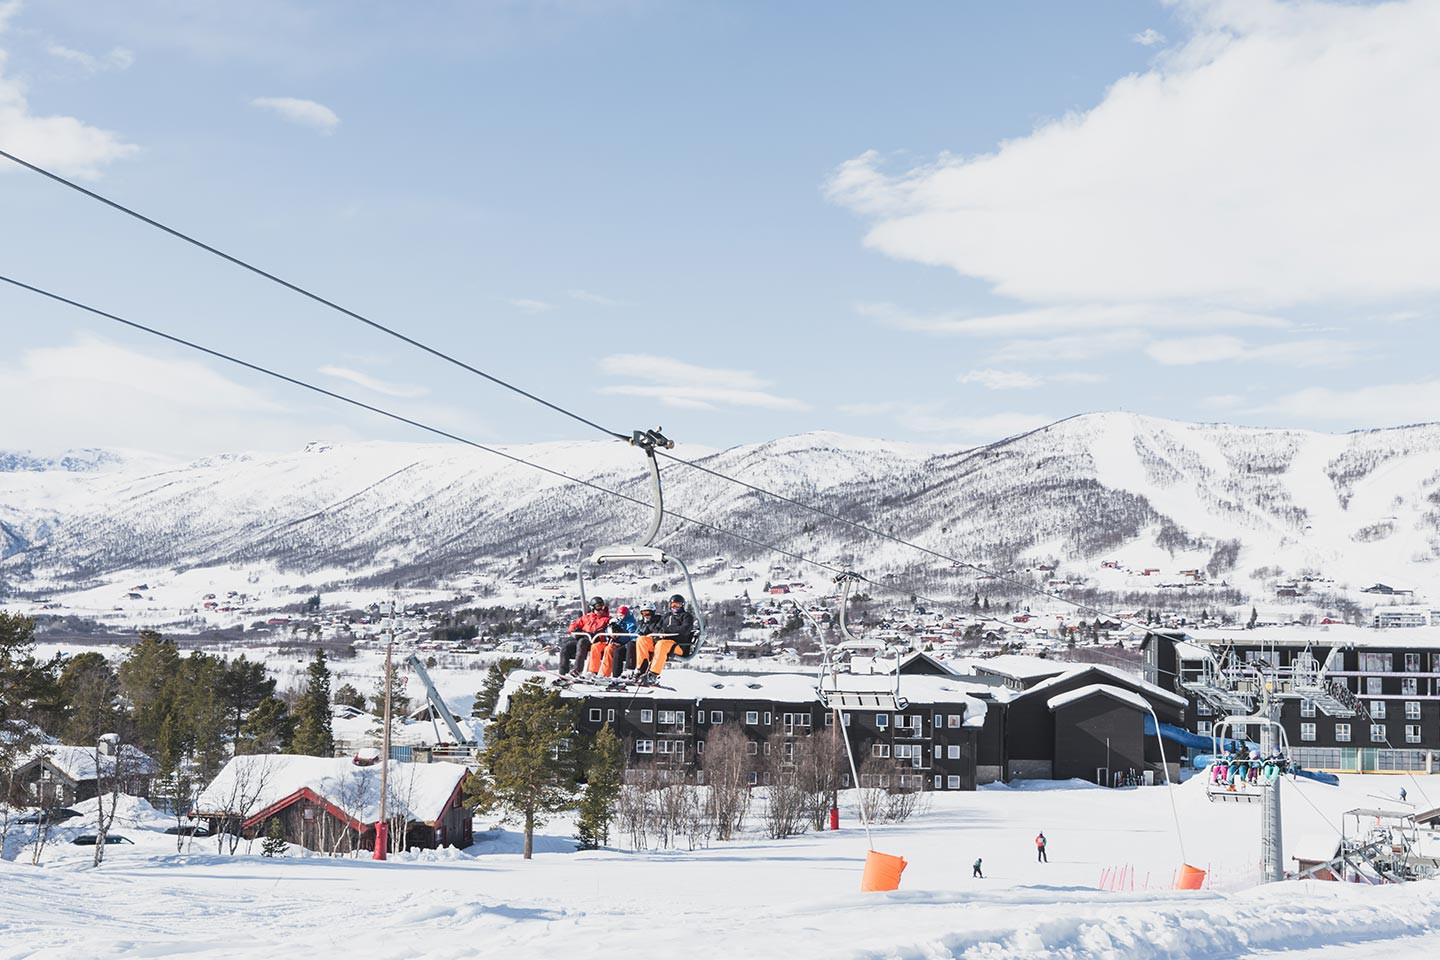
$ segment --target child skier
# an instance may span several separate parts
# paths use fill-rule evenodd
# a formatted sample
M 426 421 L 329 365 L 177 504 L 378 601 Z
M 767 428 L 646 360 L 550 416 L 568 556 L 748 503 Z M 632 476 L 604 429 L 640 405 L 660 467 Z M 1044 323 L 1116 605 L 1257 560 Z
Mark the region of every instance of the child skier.
M 1048 862 L 1048 858 L 1046 852 L 1046 847 L 1047 841 L 1042 830 L 1035 839 L 1037 851 L 1037 862 Z

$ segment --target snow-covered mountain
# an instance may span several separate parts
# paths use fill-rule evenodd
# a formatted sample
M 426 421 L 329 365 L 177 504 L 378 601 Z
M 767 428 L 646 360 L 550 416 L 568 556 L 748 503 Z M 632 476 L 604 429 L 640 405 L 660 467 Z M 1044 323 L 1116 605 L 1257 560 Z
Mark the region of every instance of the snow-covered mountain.
M 1440 537 L 1440 424 L 1338 434 L 1186 423 L 1108 412 L 1075 417 L 989 446 L 946 451 L 823 432 L 713 452 L 676 450 L 710 468 L 957 557 L 1009 568 L 1029 559 L 1055 558 L 1065 570 L 1095 571 L 1090 586 L 1121 591 L 1126 584 L 1105 582 L 1100 560 L 1167 573 L 1197 568 L 1246 586 L 1307 572 L 1355 589 L 1380 581 L 1435 594 Z M 286 455 L 235 454 L 176 464 L 93 451 L 52 461 L 0 453 L 0 545 L 0 592 L 97 581 L 128 571 L 266 565 L 301 583 L 439 581 L 568 548 L 632 539 L 646 526 L 647 510 L 494 455 L 453 444 L 354 443 L 317 445 Z M 663 465 L 668 509 L 731 532 L 874 575 L 890 570 L 961 590 L 947 564 L 681 465 Z M 590 441 L 506 447 L 506 453 L 648 501 L 642 455 L 620 442 Z M 760 547 L 671 518 L 663 542 L 683 555 L 769 561 Z

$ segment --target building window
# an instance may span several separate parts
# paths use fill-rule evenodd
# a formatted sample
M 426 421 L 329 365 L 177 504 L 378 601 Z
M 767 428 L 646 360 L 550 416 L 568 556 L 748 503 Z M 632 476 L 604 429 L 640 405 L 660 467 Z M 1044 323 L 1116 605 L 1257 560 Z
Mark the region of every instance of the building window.
M 890 754 L 890 748 L 888 744 L 877 743 L 872 745 L 872 756 L 878 758 L 888 758 Z
M 1421 743 L 1421 726 L 1417 724 L 1413 725 L 1406 724 L 1405 729 L 1406 743 Z
M 1302 699 L 1300 703 L 1300 715 L 1304 718 L 1312 718 L 1316 716 L 1316 706 L 1313 701 L 1306 699 Z
M 1350 724 L 1346 723 L 1336 723 L 1335 728 L 1335 740 L 1338 742 L 1349 742 L 1351 738 L 1351 731 Z
M 1440 673 L 1440 653 L 1435 653 L 1431 655 L 1431 672 Z
M 1410 677 L 1401 679 L 1401 694 L 1407 696 L 1415 696 L 1419 695 L 1418 686 L 1418 678 Z
M 1313 742 L 1316 738 L 1316 723 L 1300 723 L 1300 735 L 1302 741 Z
M 847 727 L 851 725 L 851 715 L 847 713 L 842 714 L 843 721 L 843 726 Z
M 1200 721 L 1197 721 L 1197 733 L 1201 735 L 1210 735 L 1212 730 L 1212 722 L 1207 720 Z
M 1421 668 L 1420 663 L 1421 659 L 1421 655 L 1417 653 L 1404 653 L 1404 668 L 1405 672 L 1419 672 Z
M 1214 709 L 1208 701 L 1200 700 L 1197 704 L 1196 711 L 1198 716 L 1212 716 L 1214 713 Z M 1303 701 L 1302 703 L 1302 715 L 1303 713 Z
M 948 745 L 946 754 L 947 758 L 953 760 L 960 759 L 961 753 L 960 746 L 956 745 Z
M 653 740 L 643 739 L 636 741 L 635 750 L 636 754 L 650 754 L 654 752 L 654 745 Z
M 1389 653 L 1368 653 L 1360 653 L 1360 671 L 1365 673 L 1388 672 L 1393 671 L 1393 655 Z
M 933 784 L 935 789 L 941 789 L 944 779 L 942 775 L 936 774 L 933 779 Z
M 711 711 L 710 716 L 710 723 L 717 726 L 723 722 L 723 715 L 721 711 Z
M 1408 720 L 1417 720 L 1421 719 L 1421 703 L 1417 701 L 1407 701 L 1405 704 L 1405 718 Z
M 763 717 L 763 723 L 768 726 L 772 724 L 772 713 L 769 711 L 765 711 Z
M 894 748 L 894 756 L 898 759 L 908 759 L 912 757 L 916 747 L 915 745 L 903 744 L 897 744 Z
M 601 722 L 602 716 L 602 710 L 598 708 L 594 708 L 589 711 L 589 717 L 591 722 Z
M 881 713 L 876 715 L 875 719 L 876 727 L 879 729 L 883 730 L 887 728 L 889 723 L 889 715 Z
M 947 779 L 947 784 L 949 789 L 961 789 L 961 777 L 957 776 L 949 776 Z
M 747 711 L 745 715 L 745 723 L 751 725 L 757 725 L 759 722 L 759 711 Z
M 696 742 L 696 754 L 703 754 L 705 746 L 705 741 L 701 740 Z
M 748 755 L 758 755 L 759 745 L 756 741 L 748 741 L 746 750 Z
M 962 715 L 958 714 L 953 714 L 947 716 L 947 727 L 952 729 L 960 727 L 962 722 Z
M 1382 720 L 1387 718 L 1387 707 L 1386 702 L 1377 700 L 1369 702 L 1369 714 L 1372 719 Z
M 758 773 L 754 771 L 751 771 L 748 776 L 748 781 L 751 786 L 754 786 L 758 784 Z
M 613 723 L 615 720 L 615 710 L 612 708 L 606 711 L 606 722 Z
M 902 714 L 894 714 L 894 724 L 897 729 L 902 729 L 908 726 L 908 721 L 906 716 Z
M 824 715 L 824 725 L 826 728 L 833 726 L 833 712 L 827 711 Z
M 768 740 L 763 743 L 763 754 L 768 757 L 771 753 L 771 744 Z
M 1373 742 L 1382 743 L 1387 740 L 1386 727 L 1382 724 L 1370 724 L 1370 738 Z
M 1365 677 L 1365 692 L 1370 695 L 1381 695 L 1383 691 L 1382 684 L 1382 678 L 1378 677 Z
M 658 743 L 658 753 L 663 754 L 667 754 L 672 752 L 672 745 L 671 741 L 665 740 L 660 740 Z

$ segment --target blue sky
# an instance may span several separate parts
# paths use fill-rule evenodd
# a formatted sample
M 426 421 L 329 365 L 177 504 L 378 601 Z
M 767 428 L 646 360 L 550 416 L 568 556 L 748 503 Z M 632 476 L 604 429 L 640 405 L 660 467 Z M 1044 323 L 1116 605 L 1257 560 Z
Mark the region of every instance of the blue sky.
M 1079 412 L 1119 409 L 1182 419 L 1340 430 L 1434 419 L 1440 404 L 1435 368 L 1440 145 L 1430 124 L 1440 12 L 1433 0 L 1372 4 L 1213 0 L 1020 3 L 350 3 L 0 2 L 0 145 L 619 429 L 660 423 L 681 440 L 721 446 L 820 428 L 963 447 Z M 8 274 L 489 442 L 584 437 L 579 427 L 18 169 L 0 169 L 0 263 Z M 296 446 L 310 439 L 412 438 L 415 434 L 203 361 L 8 288 L 0 291 L 0 406 L 25 413 L 0 426 L 0 447 L 125 446 L 179 453 Z

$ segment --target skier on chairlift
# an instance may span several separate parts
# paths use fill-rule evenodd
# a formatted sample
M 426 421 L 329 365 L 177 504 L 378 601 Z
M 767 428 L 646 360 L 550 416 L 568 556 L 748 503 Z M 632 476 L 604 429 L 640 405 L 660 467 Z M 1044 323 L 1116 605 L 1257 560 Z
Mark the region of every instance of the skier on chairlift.
M 569 637 L 562 645 L 559 673 L 563 676 L 578 677 L 584 669 L 594 636 L 604 631 L 610 619 L 608 606 L 602 597 L 594 597 L 590 603 L 590 611 L 573 621 L 568 628 Z
M 685 598 L 678 593 L 670 598 L 669 611 L 661 621 L 659 635 L 640 635 L 636 641 L 637 679 L 643 686 L 656 684 L 668 657 L 673 653 L 687 654 L 696 634 L 694 614 L 685 608 Z

